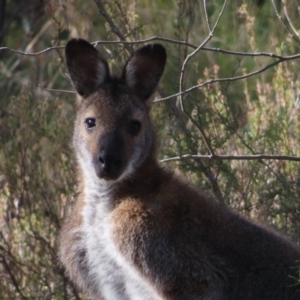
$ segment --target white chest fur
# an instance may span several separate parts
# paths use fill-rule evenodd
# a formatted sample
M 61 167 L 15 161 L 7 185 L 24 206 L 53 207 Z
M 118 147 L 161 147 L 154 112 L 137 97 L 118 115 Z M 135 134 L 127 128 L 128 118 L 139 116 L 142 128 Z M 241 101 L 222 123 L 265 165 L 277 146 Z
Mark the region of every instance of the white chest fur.
M 88 275 L 86 280 L 89 280 L 89 286 L 92 286 L 92 294 L 95 299 L 134 300 L 146 299 L 145 300 L 161 299 L 153 289 L 140 275 L 122 256 L 116 249 L 110 236 L 110 213 L 107 208 L 107 203 L 109 203 L 109 192 L 94 192 L 90 189 L 86 189 L 85 198 L 85 206 L 82 213 L 84 221 L 83 234 L 83 242 L 87 257 L 88 263 Z

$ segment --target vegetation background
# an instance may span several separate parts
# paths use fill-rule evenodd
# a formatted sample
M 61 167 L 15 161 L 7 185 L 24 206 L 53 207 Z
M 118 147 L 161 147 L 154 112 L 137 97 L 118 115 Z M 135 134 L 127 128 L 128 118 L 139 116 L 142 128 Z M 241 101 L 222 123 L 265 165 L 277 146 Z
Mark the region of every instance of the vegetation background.
M 74 158 L 70 145 L 76 101 L 65 67 L 64 46 L 70 37 L 80 37 L 97 43 L 97 47 L 105 56 L 114 72 L 118 73 L 129 55 L 146 39 L 162 43 L 168 50 L 168 60 L 164 76 L 153 103 L 153 116 L 160 138 L 160 158 L 163 163 L 213 193 L 217 200 L 242 214 L 258 220 L 287 234 L 296 242 L 300 242 L 300 84 L 299 80 L 300 36 L 300 5 L 298 0 L 279 0 L 253 1 L 233 0 L 229 1 L 163 0 L 150 1 L 144 0 L 43 0 L 0 0 L 0 299 L 87 299 L 85 295 L 80 294 L 65 276 L 57 261 L 57 238 L 61 224 L 74 198 L 75 183 Z

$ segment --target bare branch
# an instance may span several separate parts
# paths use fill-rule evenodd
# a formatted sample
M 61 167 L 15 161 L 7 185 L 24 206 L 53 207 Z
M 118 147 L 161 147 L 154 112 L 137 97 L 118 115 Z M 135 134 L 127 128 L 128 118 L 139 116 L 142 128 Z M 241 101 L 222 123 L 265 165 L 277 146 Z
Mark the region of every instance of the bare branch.
M 28 299 L 22 292 L 20 288 L 20 285 L 18 281 L 15 276 L 11 270 L 11 268 L 5 257 L 6 256 L 0 255 L 1 261 L 1 262 L 5 270 L 9 276 L 14 287 L 15 287 L 16 291 L 21 297 L 21 298 L 26 300 Z M 6 253 L 6 250 L 2 247 L 1 246 L 1 250 L 4 250 Z M 11 254 L 9 255 L 13 257 Z
M 112 31 L 113 32 L 118 36 L 121 41 L 126 41 L 126 39 L 122 32 L 121 32 L 107 12 L 101 0 L 94 0 L 98 8 L 101 15 L 103 16 L 110 26 Z M 132 53 L 132 49 L 130 48 L 128 44 L 124 44 L 125 49 L 130 53 Z
M 52 50 L 63 49 L 66 47 L 64 46 L 56 46 L 52 47 L 49 47 L 39 52 L 31 53 L 26 52 L 12 49 L 8 47 L 0 47 L 0 51 L 3 51 L 7 50 L 7 51 L 22 55 L 27 56 L 36 56 L 52 51 Z
M 260 160 L 264 159 L 271 160 L 281 160 L 296 161 L 300 161 L 300 157 L 299 156 L 277 155 L 259 154 L 255 155 L 201 155 L 185 154 L 187 155 L 183 155 L 170 158 L 167 158 L 160 161 L 161 162 L 165 163 L 166 162 L 182 160 L 190 159 L 203 160 Z
M 186 57 L 182 65 L 182 66 L 179 83 L 179 90 L 180 94 L 182 92 L 182 88 L 184 77 L 185 70 L 186 66 L 190 59 L 192 59 L 207 43 L 213 36 L 214 32 L 216 28 L 219 23 L 221 16 L 222 16 L 227 3 L 227 0 L 225 0 L 221 11 L 213 28 L 209 33 L 209 36 L 191 53 Z M 182 111 L 184 111 L 184 109 L 182 101 L 182 93 L 180 96 L 180 103 Z M 204 2 L 204 8 L 206 11 L 206 2 Z M 208 27 L 210 28 L 210 26 L 208 23 Z M 207 11 L 205 14 L 207 15 Z
M 55 89 L 43 88 L 43 90 L 52 92 L 67 93 L 77 94 L 77 93 L 76 91 L 62 90 Z
M 198 89 L 204 86 L 218 82 L 235 81 L 251 77 L 258 74 L 263 72 L 268 69 L 284 61 L 287 61 L 295 58 L 287 57 L 285 58 L 287 59 L 280 59 L 258 70 L 241 76 L 226 78 L 211 79 L 203 83 L 194 86 L 189 88 L 184 91 L 174 94 L 164 98 L 154 100 L 153 102 L 159 102 L 169 100 L 176 97 L 183 95 L 190 92 L 195 89 Z M 299 56 L 300 58 L 300 55 L 296 55 Z
M 283 3 L 284 11 L 288 21 L 289 27 L 286 24 L 281 16 L 278 11 L 275 3 L 274 0 L 272 0 L 272 3 L 276 14 L 279 20 L 280 20 L 287 31 L 299 45 L 300 41 L 300 40 L 299 36 L 293 26 L 291 21 L 290 20 L 286 10 L 285 3 Z
M 209 32 L 212 32 L 211 27 L 209 21 L 206 5 L 206 0 L 203 0 L 204 11 L 207 25 L 208 27 Z
M 184 78 L 185 70 L 187 64 L 207 43 L 213 36 L 214 32 L 216 28 L 219 23 L 221 16 L 222 16 L 227 3 L 227 0 L 225 0 L 223 6 L 219 15 L 215 23 L 213 28 L 210 31 L 208 37 L 191 53 L 186 57 L 182 65 L 180 76 L 179 85 L 179 94 L 180 92 L 179 101 L 180 105 L 183 112 L 192 122 L 199 130 L 207 147 L 210 152 L 211 155 L 214 155 L 214 151 L 210 144 L 208 139 L 203 129 L 199 125 L 185 109 L 183 103 L 182 95 L 183 97 L 182 91 L 182 87 Z M 208 25 L 209 30 L 211 28 L 210 27 L 206 9 L 206 3 L 204 0 L 204 8 Z
M 298 33 L 297 32 L 297 31 L 293 25 L 293 24 L 290 18 L 287 10 L 285 1 L 282 1 L 283 7 L 284 12 L 291 31 L 297 38 L 298 43 L 300 42 L 300 38 Z
M 111 45 L 118 44 L 131 45 L 135 45 L 142 44 L 154 41 L 160 41 L 169 43 L 173 44 L 184 45 L 194 49 L 197 49 L 198 46 L 192 44 L 185 41 L 181 41 L 157 36 L 154 36 L 149 38 L 135 41 L 107 41 L 99 40 L 90 43 L 96 46 L 99 45 Z M 260 57 L 267 57 L 281 59 L 283 60 L 300 58 L 300 54 L 292 56 L 283 56 L 272 53 L 260 52 L 249 53 L 245 52 L 233 51 L 221 49 L 220 48 L 202 47 L 201 50 L 205 51 L 218 52 L 224 54 L 239 56 Z M 44 54 L 53 50 L 64 49 L 66 46 L 52 46 L 54 47 L 49 47 L 41 51 L 29 53 L 29 52 L 12 49 L 8 47 L 0 47 L 0 51 L 7 51 L 26 56 L 36 56 Z

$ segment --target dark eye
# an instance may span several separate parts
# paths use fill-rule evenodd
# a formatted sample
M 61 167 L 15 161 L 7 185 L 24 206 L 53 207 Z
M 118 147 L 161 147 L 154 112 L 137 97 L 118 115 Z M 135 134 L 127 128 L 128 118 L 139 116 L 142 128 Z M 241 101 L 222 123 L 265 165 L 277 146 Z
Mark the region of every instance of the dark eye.
M 84 123 L 86 124 L 86 128 L 89 129 L 90 129 L 96 126 L 96 122 L 95 118 L 87 118 Z
M 129 133 L 133 135 L 134 136 L 138 134 L 141 128 L 141 122 L 140 122 L 136 120 L 132 120 L 129 125 Z

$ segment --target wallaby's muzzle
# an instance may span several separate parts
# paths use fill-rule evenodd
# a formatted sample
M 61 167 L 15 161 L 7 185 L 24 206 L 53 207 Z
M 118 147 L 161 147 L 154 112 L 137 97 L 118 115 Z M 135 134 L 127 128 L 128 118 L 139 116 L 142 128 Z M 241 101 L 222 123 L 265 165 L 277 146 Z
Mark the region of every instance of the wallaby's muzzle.
M 101 179 L 110 180 L 117 180 L 122 174 L 126 166 L 127 161 L 126 157 L 123 153 L 123 147 L 124 143 L 121 137 L 116 133 L 111 133 L 99 138 L 100 150 L 97 156 L 94 160 L 94 165 L 97 176 Z
M 99 167 L 98 165 L 97 168 L 96 172 L 98 177 L 102 179 L 111 180 L 116 180 L 121 174 L 124 168 L 124 161 L 121 156 L 117 153 L 113 153 L 107 152 L 109 153 L 102 151 L 104 152 L 101 152 L 98 159 L 99 163 Z

